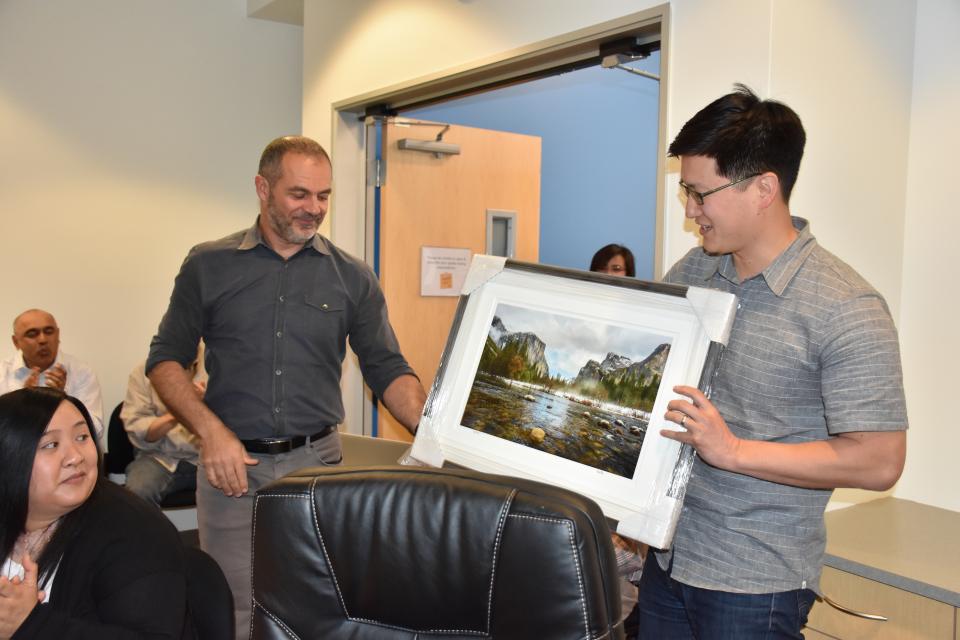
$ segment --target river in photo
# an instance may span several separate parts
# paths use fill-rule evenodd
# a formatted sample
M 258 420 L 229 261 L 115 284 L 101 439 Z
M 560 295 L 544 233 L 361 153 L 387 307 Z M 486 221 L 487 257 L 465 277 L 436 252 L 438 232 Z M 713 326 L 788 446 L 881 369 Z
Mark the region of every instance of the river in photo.
M 627 478 L 633 477 L 647 427 L 647 420 L 631 416 L 627 408 L 622 414 L 571 399 L 528 385 L 513 384 L 499 377 L 478 374 L 471 390 L 461 422 L 463 426 L 514 442 Z

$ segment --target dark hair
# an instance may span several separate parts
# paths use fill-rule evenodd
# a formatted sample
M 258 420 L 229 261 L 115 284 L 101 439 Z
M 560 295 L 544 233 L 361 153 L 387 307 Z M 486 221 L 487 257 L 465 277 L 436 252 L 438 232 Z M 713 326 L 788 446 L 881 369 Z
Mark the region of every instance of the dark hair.
M 47 426 L 60 405 L 66 401 L 74 405 L 84 418 L 96 447 L 97 439 L 90 414 L 81 401 L 58 390 L 42 387 L 21 389 L 0 395 L 0 557 L 8 558 L 17 539 L 25 528 L 28 514 L 30 482 L 38 445 Z M 41 580 L 45 580 L 55 567 L 68 543 L 77 534 L 84 509 L 82 505 L 63 517 L 52 537 L 37 560 Z M 97 446 L 98 468 L 101 455 Z
M 608 244 L 596 252 L 591 260 L 590 271 L 596 272 L 605 269 L 610 260 L 617 255 L 623 256 L 625 264 L 625 274 L 630 277 L 635 277 L 635 262 L 633 254 L 627 247 L 617 244 Z
M 708 105 L 687 121 L 669 147 L 669 154 L 673 156 L 698 155 L 712 158 L 716 161 L 718 174 L 732 181 L 768 171 L 775 173 L 778 177 L 784 202 L 788 202 L 799 171 L 804 149 L 806 136 L 799 116 L 788 106 L 773 100 L 762 100 L 745 85 L 737 84 L 734 92 L 723 96 Z
M 273 140 L 266 147 L 262 153 L 259 164 L 258 173 L 273 185 L 282 176 L 282 159 L 288 153 L 293 153 L 305 155 L 309 157 L 320 158 L 330 162 L 329 156 L 320 144 L 310 138 L 302 136 L 284 136 Z

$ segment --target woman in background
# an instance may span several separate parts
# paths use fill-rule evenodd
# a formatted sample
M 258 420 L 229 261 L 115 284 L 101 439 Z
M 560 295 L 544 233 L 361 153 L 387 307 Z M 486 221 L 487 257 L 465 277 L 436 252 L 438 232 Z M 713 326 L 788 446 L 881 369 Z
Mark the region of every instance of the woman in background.
M 54 389 L 27 388 L 0 395 L 0 557 L 3 561 L 0 579 L 0 639 L 177 639 L 193 637 L 192 625 L 187 624 L 186 576 L 182 548 L 174 527 L 156 508 L 113 484 L 99 479 L 100 455 L 89 414 L 81 402 Z
M 612 275 L 632 277 L 636 276 L 634 257 L 632 253 L 627 247 L 617 244 L 608 244 L 596 252 L 591 262 L 590 271 L 605 273 Z

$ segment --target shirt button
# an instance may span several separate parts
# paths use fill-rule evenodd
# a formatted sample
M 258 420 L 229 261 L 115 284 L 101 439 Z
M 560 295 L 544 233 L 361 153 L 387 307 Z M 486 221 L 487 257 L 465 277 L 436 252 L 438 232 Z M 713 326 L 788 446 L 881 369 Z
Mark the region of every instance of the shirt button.
M 281 338 L 283 334 L 282 335 L 282 331 L 277 331 L 276 333 L 276 337 L 279 338 Z
M 321 308 L 325 310 L 328 309 L 328 305 L 325 303 L 321 305 Z
M 279 376 L 282 374 L 282 370 L 281 369 L 277 369 L 275 372 L 276 375 Z
M 274 409 L 274 413 L 278 414 L 281 412 L 281 408 L 279 407 L 275 407 Z
M 284 302 L 285 299 L 283 295 L 279 296 L 279 300 L 280 302 Z

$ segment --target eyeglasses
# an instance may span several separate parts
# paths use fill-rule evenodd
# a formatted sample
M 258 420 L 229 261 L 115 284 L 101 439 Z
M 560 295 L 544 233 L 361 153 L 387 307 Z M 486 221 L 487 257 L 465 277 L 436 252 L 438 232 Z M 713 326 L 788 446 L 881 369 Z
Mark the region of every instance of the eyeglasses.
M 678 182 L 684 196 L 684 205 L 686 202 L 686 198 L 691 198 L 699 205 L 704 205 L 704 200 L 707 196 L 755 177 L 761 175 L 761 173 L 755 173 L 735 181 L 733 181 L 705 192 L 699 192 L 693 189 L 681 180 Z

